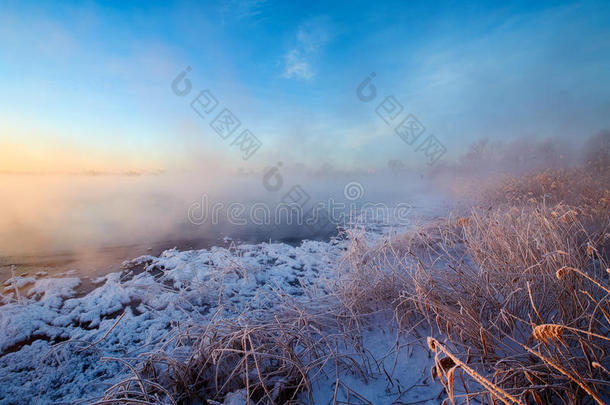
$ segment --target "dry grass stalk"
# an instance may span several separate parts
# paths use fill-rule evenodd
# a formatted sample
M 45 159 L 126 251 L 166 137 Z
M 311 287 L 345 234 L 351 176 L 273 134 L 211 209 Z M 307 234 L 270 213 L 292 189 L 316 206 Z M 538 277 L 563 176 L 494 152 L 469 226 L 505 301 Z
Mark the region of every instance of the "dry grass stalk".
M 532 336 L 539 342 L 546 343 L 553 340 L 558 341 L 563 341 L 562 338 L 564 327 L 563 325 L 551 324 L 542 324 L 544 325 L 539 325 L 534 328 Z
M 514 397 L 486 379 L 465 363 L 451 353 L 445 346 L 441 344 L 435 339 L 431 337 L 428 337 L 427 341 L 429 349 L 436 353 L 441 352 L 451 359 L 455 364 L 461 368 L 493 395 L 492 397 L 496 398 L 506 405 L 519 404 L 523 405 L 523 403 Z M 448 395 L 453 396 L 452 389 Z M 441 367 L 437 364 L 437 368 Z

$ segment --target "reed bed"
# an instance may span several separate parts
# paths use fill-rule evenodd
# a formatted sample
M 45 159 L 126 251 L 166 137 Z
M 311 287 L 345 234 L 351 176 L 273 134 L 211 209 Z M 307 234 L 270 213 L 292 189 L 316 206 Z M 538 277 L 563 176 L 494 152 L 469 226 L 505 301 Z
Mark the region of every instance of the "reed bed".
M 384 308 L 392 307 L 399 327 L 406 331 L 423 319 L 429 327 L 429 348 L 436 353 L 437 362 L 433 374 L 445 387 L 450 402 L 566 404 L 607 403 L 610 399 L 610 299 L 608 259 L 610 236 L 610 217 L 608 177 L 583 176 L 580 170 L 541 173 L 504 180 L 496 189 L 488 190 L 485 199 L 467 215 L 446 218 L 374 247 L 353 249 L 341 288 L 345 304 L 355 313 L 366 315 Z

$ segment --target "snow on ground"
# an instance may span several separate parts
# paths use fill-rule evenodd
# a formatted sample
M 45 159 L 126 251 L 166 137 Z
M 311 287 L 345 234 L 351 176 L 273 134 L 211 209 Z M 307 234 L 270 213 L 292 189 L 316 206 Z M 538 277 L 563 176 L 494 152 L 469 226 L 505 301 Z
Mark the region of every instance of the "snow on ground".
M 223 305 L 226 316 L 240 313 L 247 308 L 272 309 L 277 300 L 274 291 L 282 291 L 295 297 L 302 296 L 302 285 L 311 286 L 319 280 L 322 273 L 329 274 L 330 264 L 340 256 L 342 250 L 338 244 L 305 240 L 299 247 L 278 243 L 235 246 L 231 249 L 218 248 L 196 251 L 167 250 L 159 258 L 149 257 L 138 258 L 126 266 L 145 265 L 144 271 L 127 270 L 121 273 L 113 273 L 97 280 L 101 285 L 83 297 L 75 297 L 74 289 L 81 281 L 77 278 L 45 278 L 36 280 L 20 303 L 14 300 L 0 308 L 0 403 L 23 403 L 25 398 L 37 398 L 39 403 L 69 402 L 77 399 L 99 397 L 107 388 L 127 373 L 120 363 L 99 361 L 101 357 L 133 357 L 152 348 L 173 326 L 181 322 L 206 322 Z M 81 350 L 102 337 L 115 323 L 124 310 L 124 315 L 107 337 L 93 347 Z
M 5 292 L 15 288 L 21 288 L 25 286 L 26 285 L 36 282 L 36 278 L 34 277 L 28 277 L 14 276 L 5 281 L 4 285 L 5 287 Z
M 133 358 L 152 349 L 176 326 L 193 322 L 204 324 L 221 309 L 224 317 L 236 316 L 249 308 L 272 311 L 279 301 L 278 294 L 288 294 L 297 300 L 304 299 L 304 287 L 316 287 L 324 291 L 324 280 L 335 277 L 333 264 L 340 260 L 348 242 L 333 240 L 329 242 L 304 241 L 297 247 L 281 243 L 264 243 L 194 251 L 167 250 L 160 257 L 144 256 L 124 263 L 125 271 L 109 274 L 95 281 L 97 288 L 83 296 L 77 296 L 75 289 L 82 281 L 76 277 L 46 278 L 41 273 L 34 277 L 10 279 L 6 282 L 0 310 L 0 404 L 39 403 L 70 403 L 80 399 L 91 400 L 101 397 L 106 389 L 130 373 L 120 362 L 101 358 Z M 314 403 L 329 404 L 336 390 L 338 398 L 357 400 L 347 387 L 358 387 L 358 393 L 374 404 L 397 403 L 414 401 L 418 403 L 439 403 L 440 387 L 430 383 L 428 375 L 432 361 L 426 348 L 399 340 L 401 350 L 393 350 L 396 342 L 391 330 L 380 329 L 367 332 L 364 341 L 368 351 L 378 361 L 371 378 L 364 382 L 359 376 L 345 375 L 339 388 L 335 389 L 335 380 L 318 379 L 314 386 Z M 392 230 L 381 226 L 371 226 L 368 235 L 373 240 Z M 240 403 L 240 392 L 228 397 L 226 403 Z M 18 297 L 12 292 L 15 285 L 24 292 Z

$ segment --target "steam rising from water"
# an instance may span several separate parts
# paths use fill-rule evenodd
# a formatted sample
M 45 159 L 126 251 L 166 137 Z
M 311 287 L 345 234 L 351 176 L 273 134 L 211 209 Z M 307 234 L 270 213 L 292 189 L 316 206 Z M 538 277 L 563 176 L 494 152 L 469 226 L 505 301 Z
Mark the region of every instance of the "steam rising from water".
M 312 201 L 345 201 L 345 186 L 354 182 L 363 185 L 363 195 L 357 195 L 361 202 L 380 203 L 413 203 L 419 196 L 441 193 L 445 182 L 454 181 L 456 172 L 465 177 L 477 177 L 552 167 L 568 166 L 581 161 L 583 152 L 558 140 L 519 140 L 504 144 L 481 142 L 473 144 L 457 163 L 443 164 L 423 170 L 413 170 L 395 160 L 388 162 L 388 168 L 373 173 L 355 172 L 340 172 L 329 169 L 307 173 L 302 167 L 285 165 L 280 172 L 282 183 L 280 189 L 265 187 L 263 182 L 266 171 L 237 175 L 170 174 L 143 176 L 120 176 L 0 175 L 3 194 L 0 200 L 0 257 L 20 254 L 86 250 L 99 247 L 145 244 L 163 241 L 205 238 L 218 239 L 227 234 L 237 238 L 250 233 L 249 241 L 278 239 L 281 233 L 273 233 L 280 227 L 232 226 L 226 223 L 192 225 L 187 215 L 190 206 L 206 195 L 211 203 L 215 202 L 251 204 L 257 202 L 273 205 L 278 204 L 291 187 L 298 185 L 304 189 Z M 603 132 L 587 142 L 585 150 L 597 152 L 608 143 L 608 132 Z M 299 230 L 294 228 L 280 237 L 300 237 Z
M 263 184 L 263 175 L 235 176 L 226 175 L 210 180 L 191 175 L 125 176 L 0 175 L 5 197 L 0 200 L 0 256 L 30 253 L 44 253 L 126 245 L 153 243 L 158 241 L 193 239 L 204 237 L 221 237 L 228 233 L 235 237 L 252 232 L 253 224 L 241 226 L 231 225 L 226 219 L 224 211 L 219 215 L 220 220 L 213 223 L 211 216 L 201 224 L 194 225 L 188 218 L 189 207 L 201 201 L 204 194 L 209 204 L 221 205 L 226 209 L 231 202 L 247 205 L 257 202 L 273 207 L 279 203 L 291 187 L 298 185 L 308 194 L 310 201 L 344 200 L 344 184 L 354 180 L 353 176 L 304 177 L 294 173 L 283 173 L 284 184 L 281 190 L 266 190 Z M 399 200 L 408 198 L 415 188 L 412 182 L 406 181 L 399 193 L 396 184 L 414 175 L 405 175 L 383 181 L 387 185 L 396 183 L 387 189 L 381 186 L 379 175 L 375 182 L 372 175 L 360 180 L 366 188 L 367 201 L 384 202 L 389 199 Z M 259 230 L 257 239 L 266 240 L 279 237 L 269 229 Z M 278 226 L 277 220 L 273 219 L 270 225 Z

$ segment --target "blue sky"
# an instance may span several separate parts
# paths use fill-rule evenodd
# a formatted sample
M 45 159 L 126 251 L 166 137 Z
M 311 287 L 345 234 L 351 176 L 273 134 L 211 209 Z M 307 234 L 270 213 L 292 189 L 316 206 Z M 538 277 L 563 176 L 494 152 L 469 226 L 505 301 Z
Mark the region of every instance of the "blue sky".
M 417 166 L 423 157 L 393 134 L 393 129 L 375 114 L 376 102 L 391 94 L 447 147 L 446 159 L 462 154 L 470 142 L 480 138 L 561 137 L 574 142 L 610 126 L 610 2 L 363 2 L 289 2 L 236 0 L 217 2 L 192 2 L 110 1 L 84 2 L 4 1 L 0 7 L 0 84 L 4 96 L 0 101 L 0 170 L 180 170 L 195 166 L 260 168 L 278 161 L 318 166 L 326 162 L 339 169 L 384 167 L 389 159 L 399 159 Z M 188 98 L 180 98 L 171 93 L 170 82 L 187 66 L 193 68 L 189 75 L 195 90 L 208 89 L 264 143 L 260 151 L 247 162 L 190 109 Z M 365 104 L 356 98 L 355 88 L 373 71 L 379 96 L 375 103 Z

